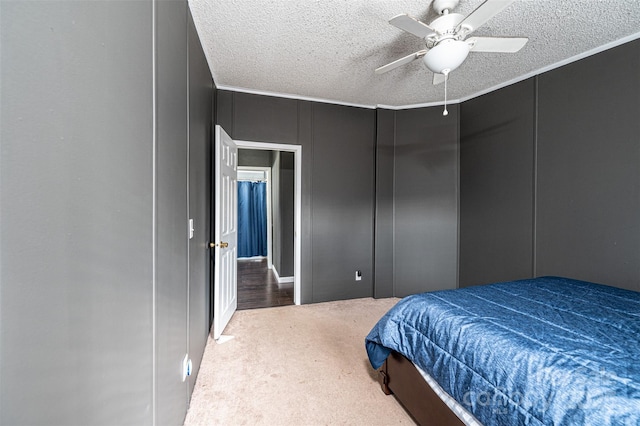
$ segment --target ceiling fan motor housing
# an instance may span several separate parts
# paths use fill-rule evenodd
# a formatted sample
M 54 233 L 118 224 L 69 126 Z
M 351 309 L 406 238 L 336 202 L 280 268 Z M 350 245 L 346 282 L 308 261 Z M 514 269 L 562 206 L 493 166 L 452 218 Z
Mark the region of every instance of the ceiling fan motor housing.
M 432 48 L 436 45 L 444 40 L 451 39 L 461 39 L 461 34 L 456 33 L 456 29 L 460 23 L 464 20 L 465 16 L 457 13 L 451 13 L 446 15 L 441 16 L 430 23 L 430 27 L 436 32 L 427 36 L 425 40 L 428 48 Z
M 434 29 L 437 33 L 441 34 L 448 33 L 454 33 L 458 25 L 464 20 L 465 16 L 461 14 L 455 13 L 451 13 L 449 14 L 440 16 L 430 23 L 429 26 Z

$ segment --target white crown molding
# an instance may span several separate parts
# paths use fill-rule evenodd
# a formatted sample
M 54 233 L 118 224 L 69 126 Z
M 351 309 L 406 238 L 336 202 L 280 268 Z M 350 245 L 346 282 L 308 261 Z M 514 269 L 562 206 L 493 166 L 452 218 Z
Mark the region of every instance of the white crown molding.
M 249 89 L 241 87 L 222 85 L 216 85 L 216 88 L 220 90 L 225 90 L 249 94 L 262 95 L 297 100 L 308 101 L 332 104 L 355 107 L 370 109 L 376 109 L 376 105 L 369 105 L 345 102 L 327 99 L 295 95 L 283 93 Z
M 445 105 L 444 101 L 438 101 L 440 102 L 435 102 L 416 104 L 397 106 L 388 105 L 380 104 L 376 106 L 378 108 L 392 110 L 396 110 L 415 109 L 428 107 L 443 106 Z M 447 100 L 446 106 L 455 105 L 461 103 L 462 101 L 458 99 L 452 100 Z

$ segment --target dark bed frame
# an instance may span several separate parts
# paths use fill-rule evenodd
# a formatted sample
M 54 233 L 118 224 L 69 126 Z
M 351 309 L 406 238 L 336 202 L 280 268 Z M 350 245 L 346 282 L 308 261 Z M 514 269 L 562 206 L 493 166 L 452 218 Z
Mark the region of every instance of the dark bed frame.
M 464 424 L 435 393 L 412 363 L 402 355 L 396 352 L 392 352 L 378 372 L 378 376 L 383 392 L 388 395 L 393 394 L 419 425 L 428 426 L 448 426 L 459 425 L 464 426 Z

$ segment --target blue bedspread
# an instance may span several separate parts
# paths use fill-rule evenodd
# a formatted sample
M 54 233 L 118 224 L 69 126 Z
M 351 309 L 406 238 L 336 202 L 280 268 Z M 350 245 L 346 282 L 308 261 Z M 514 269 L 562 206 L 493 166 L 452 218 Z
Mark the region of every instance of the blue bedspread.
M 372 367 L 379 368 L 391 350 L 401 353 L 430 375 L 484 425 L 640 425 L 640 293 L 611 287 L 563 278 L 546 277 L 535 279 L 419 294 L 403 299 L 378 322 L 366 338 L 366 347 Z

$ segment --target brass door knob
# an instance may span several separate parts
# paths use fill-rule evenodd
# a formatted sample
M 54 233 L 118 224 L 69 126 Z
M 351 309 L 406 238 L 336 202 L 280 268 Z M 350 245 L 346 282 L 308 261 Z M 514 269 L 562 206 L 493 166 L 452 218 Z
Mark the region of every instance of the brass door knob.
M 217 246 L 224 248 L 228 247 L 228 243 L 227 242 L 223 242 L 217 243 L 210 242 L 209 245 L 210 248 L 214 248 Z

